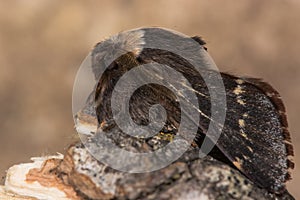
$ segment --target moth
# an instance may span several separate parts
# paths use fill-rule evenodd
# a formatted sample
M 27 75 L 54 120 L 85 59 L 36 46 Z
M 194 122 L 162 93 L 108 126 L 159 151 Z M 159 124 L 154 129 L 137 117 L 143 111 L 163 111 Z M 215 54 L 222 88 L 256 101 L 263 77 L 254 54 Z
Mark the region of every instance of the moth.
M 284 105 L 278 92 L 269 84 L 259 79 L 242 77 L 220 72 L 224 84 L 226 96 L 226 116 L 220 136 L 211 155 L 218 159 L 231 165 L 241 172 L 259 187 L 265 188 L 271 192 L 279 194 L 283 193 L 286 189 L 285 183 L 290 179 L 290 170 L 295 166 L 292 161 L 293 149 L 287 123 L 287 119 Z M 200 74 L 189 61 L 176 53 L 159 48 L 148 48 L 147 44 L 153 40 L 151 35 L 159 33 L 160 37 L 157 42 L 163 45 L 163 41 L 170 40 L 178 42 L 178 49 L 192 39 L 199 44 L 199 48 L 206 52 L 205 41 L 200 37 L 187 37 L 172 31 L 161 28 L 142 28 L 120 33 L 97 44 L 92 52 L 92 68 L 97 84 L 89 97 L 85 108 L 77 116 L 77 126 L 93 127 L 102 128 L 106 130 L 115 125 L 111 105 L 112 95 L 114 88 L 121 77 L 129 71 L 141 65 L 156 63 L 168 66 L 183 75 L 189 82 L 191 86 L 184 86 L 185 90 L 195 93 L 197 97 L 200 120 L 196 123 L 197 127 L 197 133 L 192 145 L 200 147 L 206 135 L 210 123 L 219 124 L 218 120 L 212 119 L 211 102 L 211 96 L 202 75 L 211 76 L 219 72 L 203 67 Z M 158 104 L 164 107 L 167 117 L 163 127 L 159 132 L 176 135 L 179 126 L 182 113 L 180 106 L 173 91 L 163 86 L 156 84 L 148 84 L 138 88 L 130 98 L 129 107 L 130 116 L 137 125 L 149 125 L 149 109 L 154 105 Z M 204 56 L 203 51 L 197 51 L 187 45 L 187 49 L 195 58 Z M 116 59 L 111 59 L 118 50 L 120 54 Z M 146 71 L 144 76 L 154 76 Z M 140 80 L 144 77 L 135 77 Z M 185 91 L 176 91 L 180 93 Z

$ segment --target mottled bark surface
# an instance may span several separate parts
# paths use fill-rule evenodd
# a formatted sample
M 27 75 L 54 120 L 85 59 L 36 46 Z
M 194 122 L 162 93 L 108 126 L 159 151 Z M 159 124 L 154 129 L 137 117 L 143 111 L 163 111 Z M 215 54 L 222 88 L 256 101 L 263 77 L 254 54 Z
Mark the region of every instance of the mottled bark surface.
M 185 153 L 180 159 L 168 166 L 160 170 L 148 173 L 126 173 L 118 171 L 104 165 L 92 157 L 82 143 L 78 143 L 70 146 L 63 160 L 55 171 L 59 177 L 63 180 L 66 185 L 71 185 L 78 193 L 82 199 L 295 199 L 287 192 L 283 193 L 280 197 L 256 186 L 246 178 L 237 170 L 209 156 L 199 159 L 197 149 L 191 150 Z
M 70 146 L 64 156 L 51 156 L 32 159 L 35 163 L 19 164 L 12 167 L 8 170 L 5 186 L 0 186 L 0 199 L 9 199 L 13 200 L 30 199 L 51 199 L 78 200 L 111 199 L 115 200 L 120 199 L 163 199 L 198 199 L 202 200 L 217 199 L 257 199 L 261 200 L 268 199 L 295 199 L 286 191 L 280 195 L 276 195 L 256 186 L 237 170 L 226 164 L 217 160 L 210 156 L 203 158 L 198 158 L 198 149 L 192 149 L 186 152 L 181 158 L 164 168 L 153 172 L 145 173 L 126 173 L 115 170 L 103 164 L 95 159 L 81 142 L 79 142 Z

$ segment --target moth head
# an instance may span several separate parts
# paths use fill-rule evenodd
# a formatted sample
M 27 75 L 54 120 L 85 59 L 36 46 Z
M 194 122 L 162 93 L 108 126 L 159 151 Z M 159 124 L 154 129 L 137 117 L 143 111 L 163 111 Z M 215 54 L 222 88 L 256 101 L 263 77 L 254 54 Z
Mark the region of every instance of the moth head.
M 136 58 L 140 54 L 143 49 L 145 43 L 144 36 L 144 30 L 140 29 L 135 29 L 137 30 L 126 31 L 110 37 L 98 43 L 95 47 L 92 53 L 92 69 L 97 81 L 100 77 L 100 73 L 113 63 L 117 58 L 129 52 L 133 54 Z

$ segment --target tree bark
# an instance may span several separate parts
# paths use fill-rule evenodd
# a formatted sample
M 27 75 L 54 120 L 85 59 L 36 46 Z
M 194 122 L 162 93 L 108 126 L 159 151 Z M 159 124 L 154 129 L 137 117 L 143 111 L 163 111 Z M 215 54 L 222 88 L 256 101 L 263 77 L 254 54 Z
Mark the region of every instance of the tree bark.
M 262 188 L 256 186 L 237 170 L 209 156 L 202 158 L 198 158 L 198 152 L 196 149 L 188 151 L 178 160 L 170 165 L 157 171 L 146 173 L 126 173 L 115 170 L 105 165 L 98 161 L 93 157 L 82 143 L 79 142 L 70 146 L 64 156 L 59 156 L 39 158 L 39 164 L 31 163 L 31 167 L 25 166 L 27 164 L 21 164 L 14 166 L 8 170 L 5 184 L 0 191 L 0 197 L 6 197 L 3 199 L 35 199 L 26 196 L 41 198 L 38 193 L 46 195 L 50 188 L 53 191 L 48 199 L 134 199 L 207 199 L 294 199 L 287 191 L 280 195 L 273 194 Z M 13 196 L 11 192 L 19 195 Z M 25 178 L 21 177 L 22 172 Z M 24 194 L 24 189 L 28 188 Z

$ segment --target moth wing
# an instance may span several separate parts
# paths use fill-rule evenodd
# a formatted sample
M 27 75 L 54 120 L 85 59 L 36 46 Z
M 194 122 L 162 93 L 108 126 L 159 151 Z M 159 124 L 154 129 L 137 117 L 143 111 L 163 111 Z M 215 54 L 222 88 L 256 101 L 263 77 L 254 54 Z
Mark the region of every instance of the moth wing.
M 276 193 L 280 193 L 285 190 L 285 182 L 290 178 L 289 169 L 294 166 L 289 157 L 293 155 L 293 151 L 287 126 L 287 122 L 283 103 L 277 91 L 268 84 L 258 79 L 244 78 L 237 78 L 231 75 L 223 74 L 224 82 L 226 88 L 227 98 L 227 114 L 222 134 L 217 143 L 218 147 L 235 166 L 251 180 L 258 185 Z

